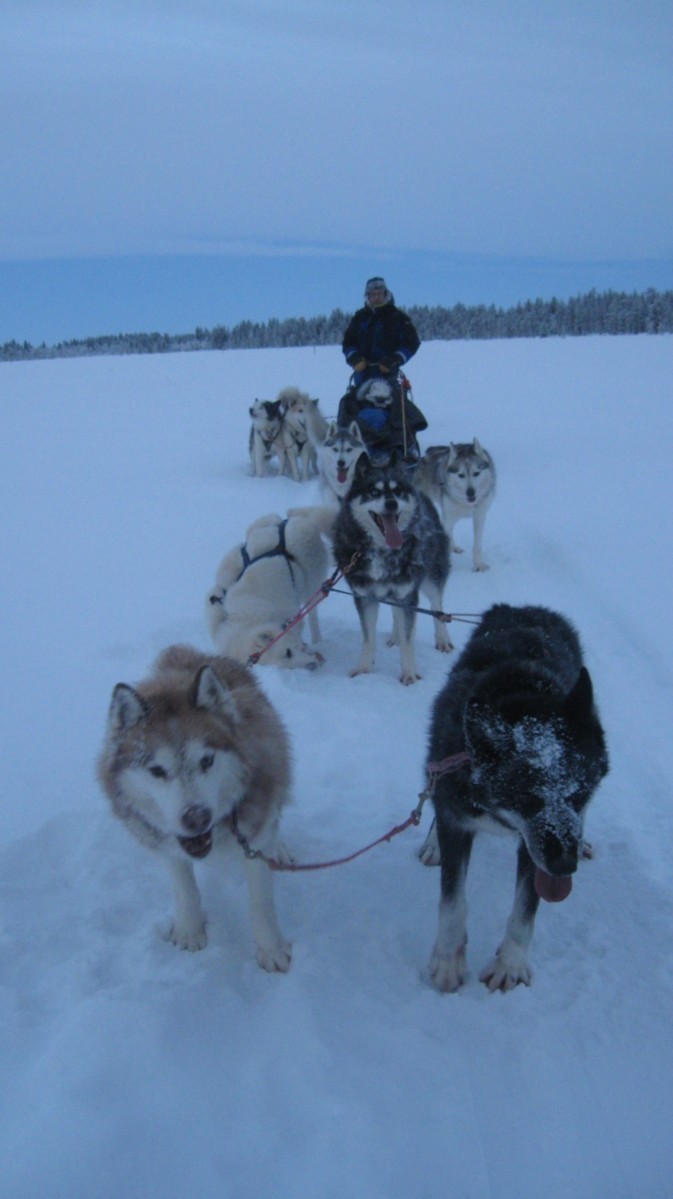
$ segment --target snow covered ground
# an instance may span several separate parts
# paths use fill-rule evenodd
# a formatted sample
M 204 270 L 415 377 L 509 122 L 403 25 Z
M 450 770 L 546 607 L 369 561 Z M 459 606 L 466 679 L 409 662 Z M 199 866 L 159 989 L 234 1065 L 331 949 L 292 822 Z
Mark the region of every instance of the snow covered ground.
M 470 980 L 456 996 L 437 995 L 425 975 L 436 921 L 439 872 L 421 867 L 415 855 L 430 820 L 347 866 L 275 880 L 281 925 L 295 945 L 291 973 L 269 977 L 255 964 L 240 864 L 222 878 L 208 861 L 199 867 L 210 924 L 208 948 L 194 955 L 176 950 L 157 933 L 171 908 L 164 868 L 113 820 L 93 776 L 112 686 L 141 678 L 159 648 L 178 640 L 209 650 L 201 606 L 220 558 L 255 516 L 316 499 L 317 487 L 247 474 L 248 405 L 292 383 L 320 397 L 323 412 L 334 413 L 346 376 L 338 348 L 6 363 L 0 368 L 2 447 L 2 831 L 0 839 L 0 1189 L 4 1199 L 131 1199 L 150 1196 L 257 1199 L 668 1199 L 673 1192 L 673 1007 L 671 500 L 673 337 L 425 344 L 410 367 L 416 400 L 431 422 L 423 445 L 478 436 L 499 464 L 499 493 L 486 523 L 487 574 L 471 573 L 469 554 L 454 558 L 446 610 L 478 613 L 495 601 L 544 603 L 566 613 L 580 629 L 609 741 L 612 767 L 589 812 L 587 831 L 597 856 L 582 868 L 568 902 L 541 907 L 532 953 L 534 984 L 507 995 L 489 995 L 477 976 L 501 937 L 514 885 L 514 844 L 498 837 L 478 842 L 469 879 Z M 258 676 L 292 733 L 296 799 L 284 822 L 284 837 L 301 861 L 357 849 L 409 815 L 420 789 L 429 709 L 451 662 L 432 648 L 431 622 L 419 617 L 418 654 L 423 680 L 407 689 L 397 681 L 399 654 L 381 643 L 375 674 L 349 679 L 361 638 L 351 598 L 334 594 L 320 608 L 325 666 L 314 675 L 258 666 Z M 454 624 L 452 637 L 460 648 L 470 629 Z M 463 523 L 456 532 L 468 547 L 472 531 Z

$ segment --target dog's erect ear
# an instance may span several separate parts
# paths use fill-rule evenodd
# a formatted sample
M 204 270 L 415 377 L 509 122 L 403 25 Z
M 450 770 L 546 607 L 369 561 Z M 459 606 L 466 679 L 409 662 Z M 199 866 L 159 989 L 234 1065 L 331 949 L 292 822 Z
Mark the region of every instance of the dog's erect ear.
M 367 479 L 372 475 L 374 468 L 373 468 L 368 454 L 364 453 L 359 456 L 356 463 L 354 474 L 354 479 L 361 481 Z
M 338 430 L 338 425 L 336 420 L 332 420 L 328 422 L 326 429 L 325 436 L 326 439 L 331 438 L 335 436 Z
M 149 707 L 142 697 L 130 686 L 120 682 L 115 687 L 113 692 L 108 721 L 109 733 L 114 738 L 119 737 L 124 731 L 133 727 L 146 718 L 149 712 Z
M 472 447 L 474 452 L 479 455 L 483 454 L 482 448 L 477 438 L 474 436 Z
M 231 691 L 221 681 L 211 666 L 203 666 L 195 677 L 193 707 L 209 712 L 214 715 L 235 722 L 238 715 L 237 708 Z
M 592 680 L 586 667 L 582 666 L 576 683 L 572 690 L 567 697 L 565 703 L 565 710 L 567 718 L 576 725 L 585 725 L 593 719 L 593 705 L 594 705 Z
M 362 443 L 364 447 L 364 440 L 359 426 L 356 421 L 352 421 L 348 431 L 351 436 L 356 440 Z

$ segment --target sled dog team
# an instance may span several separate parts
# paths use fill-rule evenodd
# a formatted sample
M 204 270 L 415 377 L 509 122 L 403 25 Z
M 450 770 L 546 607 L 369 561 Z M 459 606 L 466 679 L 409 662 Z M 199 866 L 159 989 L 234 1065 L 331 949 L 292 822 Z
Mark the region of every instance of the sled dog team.
M 161 653 L 150 676 L 135 686 L 120 682 L 114 689 L 98 774 L 114 813 L 140 842 L 164 858 L 173 884 L 175 914 L 169 938 L 179 947 L 194 951 L 206 946 L 206 926 L 193 864 L 238 839 L 243 848 L 257 962 L 267 971 L 288 971 L 292 949 L 280 931 L 273 898 L 273 874 L 264 858 L 289 866 L 292 861 L 279 839 L 279 819 L 289 796 L 291 773 L 288 740 L 283 724 L 253 676 L 251 662 L 315 669 L 324 661 L 314 645 L 321 639 L 316 611 L 307 613 L 311 647 L 289 620 L 319 590 L 328 572 L 327 542 L 352 591 L 362 631 L 361 653 L 350 675 L 370 672 L 374 666 L 377 613 L 381 602 L 393 605 L 392 643 L 399 646 L 402 683 L 411 684 L 418 678 L 413 637 L 420 591 L 440 613 L 458 519 L 473 520 L 473 569 L 486 570 L 482 546 L 484 521 L 495 492 L 495 463 L 478 441 L 430 447 L 411 471 L 403 465 L 373 465 L 356 421 L 346 428 L 323 418 L 317 401 L 288 387 L 273 402 L 256 400 L 251 408 L 250 457 L 254 475 L 268 474 L 271 457 L 298 482 L 317 475 L 323 504 L 260 517 L 224 558 L 206 602 L 207 621 L 216 652 L 213 656 L 175 645 Z M 509 833 L 519 838 L 515 898 L 499 950 L 479 976 L 490 990 L 506 991 L 531 979 L 528 955 L 539 900 L 558 903 L 569 895 L 580 858 L 589 855 L 583 832 L 585 809 L 608 768 L 607 748 L 577 632 L 566 618 L 546 608 L 499 603 L 483 614 L 433 705 L 425 766 L 436 817 L 419 855 L 423 863 L 441 865 L 439 923 L 428 972 L 437 989 L 452 993 L 464 983 L 467 938 L 465 883 L 473 839 L 479 831 Z M 442 653 L 453 649 L 445 623 L 434 617 L 435 645 Z

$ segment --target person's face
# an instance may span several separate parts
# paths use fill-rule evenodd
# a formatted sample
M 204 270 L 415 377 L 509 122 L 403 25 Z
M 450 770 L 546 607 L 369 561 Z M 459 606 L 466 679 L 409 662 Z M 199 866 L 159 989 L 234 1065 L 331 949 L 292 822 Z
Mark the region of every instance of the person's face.
M 375 288 L 369 290 L 367 293 L 367 297 L 368 303 L 374 306 L 382 305 L 385 302 L 386 292 L 385 288 Z

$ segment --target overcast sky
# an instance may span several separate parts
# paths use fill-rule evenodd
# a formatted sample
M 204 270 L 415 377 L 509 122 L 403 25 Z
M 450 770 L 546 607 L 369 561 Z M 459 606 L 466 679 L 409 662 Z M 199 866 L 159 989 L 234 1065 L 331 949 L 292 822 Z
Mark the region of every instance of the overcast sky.
M 0 261 L 160 255 L 346 255 L 388 250 L 564 261 L 671 259 L 673 156 L 673 4 L 666 0 L 167 0 L 2 0 L 0 15 L 2 46 L 0 141 L 5 185 L 0 192 Z

